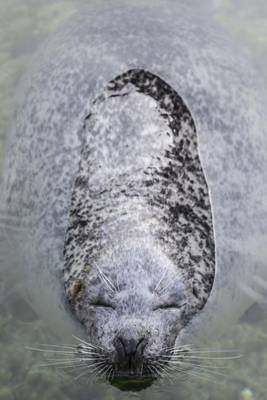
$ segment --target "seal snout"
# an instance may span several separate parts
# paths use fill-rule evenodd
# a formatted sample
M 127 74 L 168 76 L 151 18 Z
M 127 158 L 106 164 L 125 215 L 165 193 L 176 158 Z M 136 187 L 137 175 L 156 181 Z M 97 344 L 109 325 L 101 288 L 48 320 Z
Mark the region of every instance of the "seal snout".
M 123 375 L 140 375 L 142 370 L 143 362 L 143 358 L 144 350 L 148 342 L 147 338 L 143 337 L 137 338 L 139 339 L 133 338 L 127 338 L 123 336 L 118 336 L 114 341 L 114 345 L 116 353 L 116 357 L 118 372 Z

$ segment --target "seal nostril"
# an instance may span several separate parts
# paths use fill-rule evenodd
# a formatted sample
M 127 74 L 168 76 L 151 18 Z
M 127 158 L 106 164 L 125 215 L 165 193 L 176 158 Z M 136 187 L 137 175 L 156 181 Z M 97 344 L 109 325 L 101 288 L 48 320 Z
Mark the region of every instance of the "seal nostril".
M 136 353 L 137 348 L 137 344 L 136 340 L 132 339 L 126 339 L 122 338 L 122 343 L 124 347 L 125 355 L 128 356 L 134 356 Z
M 140 339 L 137 345 L 137 354 L 140 356 L 142 356 L 144 352 L 144 350 L 148 342 L 148 339 L 147 339 L 143 337 L 143 338 Z
M 116 350 L 118 358 L 119 361 L 123 360 L 125 356 L 125 352 L 123 342 L 121 337 L 117 337 L 114 341 L 114 346 Z
M 125 357 L 134 357 L 137 355 L 142 357 L 143 353 L 145 347 L 147 343 L 147 339 L 143 338 L 142 338 L 138 340 L 131 338 L 132 339 L 127 339 L 120 336 L 116 340 L 114 344 L 117 351 L 119 358 L 122 354 L 122 350 L 123 352 Z

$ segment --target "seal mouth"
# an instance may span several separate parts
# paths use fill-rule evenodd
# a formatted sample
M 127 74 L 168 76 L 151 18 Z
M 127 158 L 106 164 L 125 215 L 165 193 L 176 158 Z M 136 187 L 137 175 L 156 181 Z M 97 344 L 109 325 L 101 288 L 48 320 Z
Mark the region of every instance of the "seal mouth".
M 126 373 L 122 373 L 124 374 L 119 374 L 115 376 L 110 380 L 110 384 L 118 389 L 122 391 L 140 391 L 147 388 L 153 384 L 157 378 L 150 375 L 130 375 Z
M 130 391 L 139 391 L 144 389 L 152 385 L 157 378 L 157 377 L 152 375 L 148 367 L 144 364 L 136 365 L 133 362 L 131 365 L 130 361 L 127 366 L 125 364 L 123 369 L 123 366 L 119 364 L 115 365 L 114 371 L 116 371 L 109 381 L 110 384 L 121 390 Z
M 134 363 L 131 359 L 122 364 L 115 364 L 114 367 L 114 375 L 116 378 L 123 379 L 127 379 L 136 380 L 144 378 L 151 377 L 152 376 L 151 372 L 145 363 Z

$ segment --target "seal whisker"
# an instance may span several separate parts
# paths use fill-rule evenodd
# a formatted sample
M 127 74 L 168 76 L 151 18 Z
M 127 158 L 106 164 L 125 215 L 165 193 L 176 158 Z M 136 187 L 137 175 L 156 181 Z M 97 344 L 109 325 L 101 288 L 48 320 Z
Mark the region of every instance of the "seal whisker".
M 77 347 L 75 347 L 68 345 L 62 345 L 46 344 L 41 344 L 37 343 L 37 346 L 50 347 L 61 348 L 65 349 L 64 348 L 68 349 L 77 350 Z
M 93 363 L 88 364 L 89 369 L 91 366 L 96 367 L 98 367 L 102 365 L 106 364 L 106 360 L 100 360 L 102 361 L 98 361 Z
M 65 361 L 78 361 L 76 360 L 80 361 L 85 360 L 81 357 L 77 357 L 79 356 L 72 358 L 56 358 L 58 357 L 50 358 L 44 358 L 48 361 L 55 361 L 53 362 L 58 361 L 56 362 Z
M 97 353 L 80 353 L 78 354 L 86 359 L 89 358 L 96 359 L 94 360 L 99 359 L 106 359 L 106 355 Z
M 77 356 L 76 358 L 56 358 L 58 357 L 52 358 L 47 358 L 48 361 L 68 361 L 73 360 L 90 361 L 97 361 L 104 360 L 107 358 L 103 356 L 104 357 L 81 357 Z
M 165 356 L 167 360 L 170 356 L 173 360 L 177 359 L 177 360 L 181 359 L 185 359 L 206 360 L 233 360 L 242 358 L 242 356 L 241 354 L 234 356 L 226 356 L 222 357 L 210 356 L 212 357 L 206 356 L 200 356 L 188 355 L 184 355 L 180 354 L 182 355 L 177 355 Z
M 97 265 L 97 267 L 98 273 L 100 278 L 113 293 L 115 290 L 112 285 L 111 283 L 105 275 L 100 269 Z
M 238 350 L 227 350 L 203 349 L 194 349 L 190 348 L 192 349 L 186 349 L 182 350 L 180 349 L 169 351 L 174 355 L 185 355 L 185 356 L 197 354 L 220 354 L 224 355 L 223 354 L 235 356 L 240 356 L 240 354 Z
M 91 347 L 84 345 L 86 344 L 82 344 L 82 345 L 77 346 L 78 352 L 80 352 L 82 354 L 96 354 L 96 355 L 105 353 L 104 349 L 100 347 L 94 346 L 89 346 Z
M 105 284 L 106 282 L 106 284 L 112 292 L 117 292 L 118 290 L 113 282 L 111 282 L 104 272 L 97 266 L 96 267 L 99 273 L 100 278 L 102 279 Z
M 224 384 L 223 382 L 219 381 L 217 380 L 219 379 L 210 379 L 215 377 L 208 375 L 205 372 L 197 371 L 192 372 L 192 370 L 186 370 L 174 369 L 174 371 L 188 375 L 190 377 L 194 377 L 209 381 L 210 382 L 218 384 Z
M 39 366 L 45 367 L 46 366 L 66 365 L 85 365 L 85 363 L 87 361 L 85 361 L 81 359 L 69 359 L 65 360 L 50 360 L 50 362 L 48 363 L 39 364 Z M 86 365 L 90 365 L 91 364 L 86 364 Z M 93 362 L 92 365 L 94 364 Z
M 104 364 L 102 368 L 101 366 L 97 372 L 97 376 L 98 376 L 102 377 L 106 375 L 109 370 L 111 366 L 106 364 L 105 365 Z
M 54 367 L 62 367 L 60 368 L 69 367 L 74 367 L 85 366 L 85 364 L 84 363 L 66 362 L 63 362 L 59 363 L 52 363 L 40 364 L 35 367 L 39 368 Z
M 83 372 L 85 371 L 82 372 L 82 373 L 72 379 L 71 382 L 74 381 L 78 380 L 80 378 L 88 373 L 88 371 Z
M 85 368 L 91 373 L 92 373 L 103 365 L 106 365 L 106 362 L 104 361 L 96 363 L 95 363 L 84 365 L 84 369 Z
M 84 343 L 82 344 L 86 346 L 84 347 L 89 349 L 92 348 L 97 350 L 101 350 L 104 351 L 104 349 L 102 347 L 91 344 L 80 338 L 74 335 L 72 336 L 78 341 L 82 343 Z
M 59 365 L 55 367 L 58 369 L 74 369 L 75 367 L 75 371 L 77 369 L 81 370 L 80 371 L 85 369 L 88 370 L 88 363 L 87 365 L 83 363 L 79 364 L 73 364 L 67 365 L 69 364 L 63 365 Z
M 162 276 L 159 280 L 156 286 L 153 291 L 153 293 L 157 292 L 158 289 L 165 276 L 166 276 L 167 270 L 165 270 L 163 274 L 162 275 Z
M 35 351 L 47 353 L 65 354 L 67 355 L 74 354 L 78 354 L 78 352 L 72 351 L 67 351 L 61 350 L 63 351 L 58 350 L 46 349 L 35 348 L 29 347 L 25 347 L 25 349 L 33 351 Z
M 79 354 L 81 354 L 85 356 L 92 356 L 96 357 L 101 356 L 107 357 L 106 356 L 103 352 L 102 350 L 98 351 L 97 351 L 94 349 L 90 350 L 90 349 L 85 350 L 87 351 L 83 351 L 79 350 Z
M 170 367 L 174 366 L 174 367 L 178 365 L 178 366 L 182 366 L 184 365 L 186 366 L 195 368 L 207 371 L 209 371 L 217 375 L 221 375 L 221 376 L 225 377 L 227 376 L 219 372 L 214 371 L 214 369 L 219 369 L 223 368 L 225 369 L 227 367 L 218 367 L 209 365 L 193 364 L 187 362 L 181 361 L 177 363 L 175 363 L 169 362 Z
M 165 371 L 167 370 L 171 372 L 175 369 L 175 368 L 180 367 L 182 368 L 181 371 L 188 369 L 188 367 L 184 368 L 186 367 L 183 368 L 182 365 L 179 364 L 175 365 L 169 365 L 171 364 L 164 362 L 166 361 L 160 362 L 162 361 L 157 361 L 162 365 L 162 369 L 163 367 Z
M 234 356 L 241 356 L 239 352 L 239 350 L 233 349 L 221 349 L 207 348 L 195 347 L 191 344 L 184 344 L 186 345 L 182 345 L 170 347 L 166 347 L 162 349 L 169 352 L 173 355 L 186 355 L 203 354 L 210 354 L 208 353 L 217 354 L 223 354 L 223 353 L 227 354 L 231 354 Z
M 169 360 L 167 362 L 170 366 L 173 365 L 186 365 L 196 367 L 198 366 L 213 369 L 225 369 L 228 367 L 226 366 L 218 366 L 210 364 L 203 364 L 187 361 L 175 361 Z M 163 360 L 163 362 L 166 362 L 166 361 Z
M 193 368 L 192 370 L 194 371 L 196 370 L 201 372 L 202 371 L 211 375 L 211 376 L 213 375 L 222 377 L 227 379 L 228 378 L 230 377 L 226 375 L 219 372 L 215 371 L 211 368 L 208 368 L 197 365 L 193 365 L 192 364 Z M 189 364 L 184 364 L 186 365 L 188 365 Z M 181 363 L 183 364 L 185 363 Z
M 55 366 L 56 369 L 69 369 L 67 370 L 75 369 L 75 371 L 77 370 L 81 370 L 85 368 L 86 366 L 86 368 L 88 367 L 83 364 L 78 365 L 74 364 L 76 365 L 70 364 L 72 365 L 63 365 Z
M 110 369 L 108 373 L 107 372 L 108 376 L 107 374 L 107 380 L 109 381 L 111 377 L 112 372 L 114 375 L 114 370 L 112 365 L 110 365 Z
M 157 362 L 157 366 L 161 369 L 162 373 L 161 376 L 163 378 L 167 377 L 169 381 L 173 383 L 173 380 L 169 372 L 170 371 L 166 371 L 168 370 L 164 368 L 166 366 L 164 365 L 160 365 L 162 364 Z
M 235 354 L 232 352 L 224 354 L 220 352 L 217 357 L 216 352 L 211 352 L 211 356 L 210 354 L 209 356 L 210 352 L 196 352 L 190 351 L 184 352 L 178 351 L 180 352 L 164 353 L 160 354 L 160 357 L 167 359 L 171 359 L 169 358 L 176 359 L 188 359 L 192 358 L 199 359 L 212 359 L 216 360 L 225 359 L 237 359 L 242 358 L 242 354 L 239 353 Z
M 74 361 L 78 360 L 83 361 L 81 360 L 88 361 L 94 361 L 105 360 L 106 356 L 102 354 L 98 353 L 93 353 L 89 352 L 85 353 L 81 353 L 78 351 L 65 351 L 46 349 L 40 349 L 36 348 L 26 347 L 26 349 L 33 351 L 37 351 L 43 353 L 50 353 L 61 356 L 66 356 L 65 358 L 61 359 L 60 359 L 56 357 L 48 360 L 55 361 L 59 361 L 57 362 L 64 361 L 69 361 L 73 360 Z M 76 357 L 70 358 L 66 358 L 72 355 Z M 81 354 L 83 354 L 82 358 Z
M 170 372 L 165 369 L 162 369 L 162 372 L 160 377 L 163 379 L 167 378 L 170 383 L 171 381 L 172 385 L 174 382 L 173 378 L 170 373 Z
M 162 368 L 159 369 L 155 364 L 150 364 L 150 369 L 151 367 L 153 371 L 154 369 L 154 373 L 156 373 L 156 375 L 162 377 L 163 375 Z
M 223 350 L 225 349 L 217 349 L 201 348 L 197 348 L 195 349 L 190 349 L 190 354 L 193 353 L 235 353 L 239 351 L 237 350 L 233 350 L 229 349 Z M 172 352 L 179 351 L 179 347 L 178 349 L 174 348 Z
M 97 379 L 102 376 L 100 375 L 99 377 L 98 369 L 99 371 L 99 366 L 98 368 L 94 369 L 96 370 L 90 371 L 89 370 L 90 376 L 92 379 L 93 377 Z
M 188 380 L 190 379 L 190 375 L 187 373 L 187 369 L 183 368 L 179 368 L 177 367 L 174 369 L 167 366 L 168 367 L 165 367 L 168 372 L 176 378 L 179 377 L 180 380 L 181 376 L 183 380 Z
M 178 358 L 180 357 L 195 358 L 201 358 L 220 359 L 235 359 L 242 358 L 242 354 L 234 354 L 230 355 L 230 353 L 226 353 L 225 357 L 223 354 L 224 353 L 219 353 L 218 352 L 218 356 L 216 355 L 217 353 L 213 352 L 211 352 L 211 356 L 209 356 L 210 352 L 190 352 L 182 354 L 176 353 L 174 353 L 170 356 Z
M 156 373 L 152 370 L 151 366 L 147 365 L 147 368 L 150 372 L 153 377 L 155 374 Z M 156 375 L 157 377 L 157 372 Z
M 165 365 L 165 369 L 169 371 L 171 373 L 173 373 L 175 371 L 183 372 L 189 370 L 188 366 L 187 368 L 180 366 L 175 366 Z
M 170 282 L 158 292 L 160 296 L 164 297 L 162 296 L 166 295 L 168 289 L 172 284 L 172 282 Z
M 106 364 L 106 367 L 102 369 L 104 370 L 100 371 L 100 376 L 105 376 L 110 370 L 111 368 L 112 370 L 112 366 L 110 364 Z
M 165 368 L 168 369 L 169 372 L 173 374 L 177 372 L 177 373 L 186 375 L 190 377 L 191 376 L 197 376 L 195 372 L 192 372 L 192 369 L 191 369 L 187 367 L 187 368 L 180 366 L 171 367 L 169 366 Z
M 106 358 L 106 355 L 103 354 L 99 352 L 90 351 L 88 352 L 79 352 L 78 354 L 84 355 L 85 357 L 90 356 L 94 357 L 95 358 Z
M 90 372 L 90 374 L 93 374 L 98 371 L 102 364 L 106 365 L 106 363 L 102 362 L 103 363 L 98 363 L 97 365 L 95 364 L 89 365 L 85 368 L 87 368 L 87 371 L 83 374 L 82 374 L 79 376 L 75 378 L 75 380 L 80 378 L 80 377 L 84 375 L 88 372 Z M 92 370 L 91 367 L 94 367 Z
M 72 366 L 87 365 L 85 361 L 77 359 L 78 360 L 72 360 L 64 361 L 62 360 L 57 362 L 55 359 L 53 363 L 52 360 L 46 360 L 49 361 L 51 362 L 41 364 L 38 366 L 42 367 L 57 366 L 74 365 Z
M 110 367 L 106 365 L 106 366 L 103 367 L 103 368 L 98 371 L 97 370 L 96 377 L 98 377 L 99 379 L 103 379 L 103 378 L 105 379 L 107 373 L 110 369 Z
M 176 348 L 174 347 L 164 347 L 160 350 L 165 351 L 167 351 L 171 353 L 175 352 L 176 351 L 183 352 L 188 351 L 186 352 L 191 351 L 192 348 L 192 344 L 184 344 L 186 345 L 182 345 Z
M 186 372 L 191 371 L 199 373 L 204 373 L 210 375 L 211 377 L 213 376 L 217 376 L 222 377 L 227 379 L 230 377 L 226 375 L 208 368 L 197 365 L 192 365 L 193 368 L 185 367 L 183 370 Z M 169 370 L 173 369 L 176 370 L 176 366 L 170 366 Z M 183 369 L 183 365 L 178 365 L 178 367 L 182 367 Z M 183 364 L 185 363 L 180 363 Z

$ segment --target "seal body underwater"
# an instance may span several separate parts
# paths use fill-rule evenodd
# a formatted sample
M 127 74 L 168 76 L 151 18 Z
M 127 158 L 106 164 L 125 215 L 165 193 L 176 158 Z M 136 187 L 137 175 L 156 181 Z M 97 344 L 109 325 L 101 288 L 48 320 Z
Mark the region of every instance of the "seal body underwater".
M 24 293 L 39 313 L 60 336 L 64 344 L 73 335 L 83 335 L 84 340 L 78 352 L 87 350 L 93 359 L 97 352 L 100 372 L 106 376 L 130 377 L 145 376 L 155 378 L 162 374 L 174 349 L 190 340 L 196 340 L 222 332 L 252 304 L 248 293 L 257 289 L 251 277 L 266 278 L 266 269 L 264 265 L 267 212 L 267 150 L 265 104 L 255 73 L 228 38 L 186 8 L 170 3 L 168 8 L 162 5 L 133 7 L 126 5 L 84 15 L 59 32 L 42 50 L 35 65 L 24 80 L 21 98 L 8 143 L 3 182 L 2 214 L 6 217 L 4 240 L 7 251 L 6 264 L 17 271 Z

